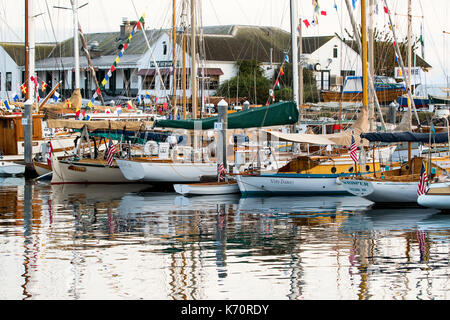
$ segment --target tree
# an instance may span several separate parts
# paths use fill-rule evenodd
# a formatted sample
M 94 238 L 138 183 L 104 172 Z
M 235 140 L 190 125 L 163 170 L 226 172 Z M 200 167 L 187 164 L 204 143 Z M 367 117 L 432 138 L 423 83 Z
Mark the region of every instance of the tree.
M 236 62 L 236 67 L 238 71 L 236 76 L 224 81 L 219 87 L 216 92 L 216 96 L 230 97 L 230 98 L 238 96 L 241 97 L 245 97 L 252 103 L 257 104 L 265 104 L 267 99 L 269 90 L 271 87 L 271 81 L 264 76 L 264 71 L 261 67 L 261 63 L 255 60 L 240 60 Z M 254 96 L 256 91 L 256 97 Z

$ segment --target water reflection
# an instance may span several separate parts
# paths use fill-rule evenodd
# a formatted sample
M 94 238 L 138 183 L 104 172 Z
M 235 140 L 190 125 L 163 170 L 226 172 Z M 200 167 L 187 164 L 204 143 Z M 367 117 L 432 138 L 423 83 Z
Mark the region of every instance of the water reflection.
M 13 299 L 118 299 L 396 299 L 438 299 L 446 296 L 445 273 L 448 267 L 450 216 L 431 209 L 413 208 L 374 208 L 371 202 L 358 197 L 242 197 L 235 195 L 185 197 L 169 192 L 157 192 L 146 185 L 51 185 L 47 182 L 32 183 L 19 178 L 15 180 L 0 180 L 0 240 L 3 245 L 0 249 L 4 262 L 0 267 L 0 282 L 5 284 L 0 291 L 0 298 Z M 20 250 L 23 255 L 17 260 L 15 254 Z

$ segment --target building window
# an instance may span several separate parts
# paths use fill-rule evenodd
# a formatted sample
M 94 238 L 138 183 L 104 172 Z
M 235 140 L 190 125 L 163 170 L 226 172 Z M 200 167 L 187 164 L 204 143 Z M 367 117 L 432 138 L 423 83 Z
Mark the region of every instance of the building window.
M 208 84 L 207 88 L 210 90 L 217 90 L 219 86 L 219 76 L 210 76 L 208 80 L 207 78 L 207 84 Z
M 333 58 L 337 58 L 338 56 L 338 47 L 336 46 L 334 46 L 333 51 Z
M 165 42 L 163 42 L 163 55 L 167 55 L 167 43 Z
M 341 70 L 341 75 L 344 79 L 344 81 L 346 77 L 349 76 L 355 76 L 356 72 L 353 70 Z
M 153 76 L 149 77 L 145 77 L 143 80 L 143 89 L 152 90 L 156 89 L 155 88 L 155 77 Z
M 164 85 L 164 89 L 166 90 L 170 90 L 171 88 L 171 82 L 170 80 L 171 78 L 169 74 L 165 75 L 162 75 L 163 79 L 162 78 Z
M 11 91 L 12 89 L 12 73 L 10 72 L 6 72 L 6 91 Z

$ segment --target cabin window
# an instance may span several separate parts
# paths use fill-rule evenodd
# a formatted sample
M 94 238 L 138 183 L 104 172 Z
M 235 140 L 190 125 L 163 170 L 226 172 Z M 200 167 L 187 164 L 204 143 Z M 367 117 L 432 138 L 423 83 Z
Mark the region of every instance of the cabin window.
M 10 72 L 6 72 L 6 91 L 11 91 L 12 89 L 12 73 Z
M 165 42 L 161 43 L 163 44 L 163 55 L 167 55 L 167 43 Z
M 338 56 L 338 47 L 336 46 L 334 46 L 333 51 L 333 58 L 337 58 Z
M 366 170 L 366 171 L 370 171 L 370 166 L 368 165 L 365 166 Z

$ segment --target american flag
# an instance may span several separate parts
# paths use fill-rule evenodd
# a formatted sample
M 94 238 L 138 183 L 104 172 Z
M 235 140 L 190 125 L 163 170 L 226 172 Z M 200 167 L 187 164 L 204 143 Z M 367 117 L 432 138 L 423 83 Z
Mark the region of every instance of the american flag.
M 107 162 L 110 167 L 114 166 L 113 165 L 113 162 L 114 158 L 113 158 L 115 151 L 116 153 L 116 148 L 113 144 L 111 140 L 109 142 L 109 147 L 107 153 Z
M 417 192 L 419 196 L 426 193 L 428 179 L 424 163 L 422 161 L 422 164 L 419 182 L 418 183 L 418 187 Z
M 357 152 L 357 148 L 354 137 L 352 134 L 352 140 L 350 148 L 350 156 L 353 160 L 356 164 L 358 160 Z
M 221 179 L 223 178 L 223 174 L 224 176 L 227 172 L 223 164 L 224 163 L 220 163 L 218 166 L 218 174 Z

